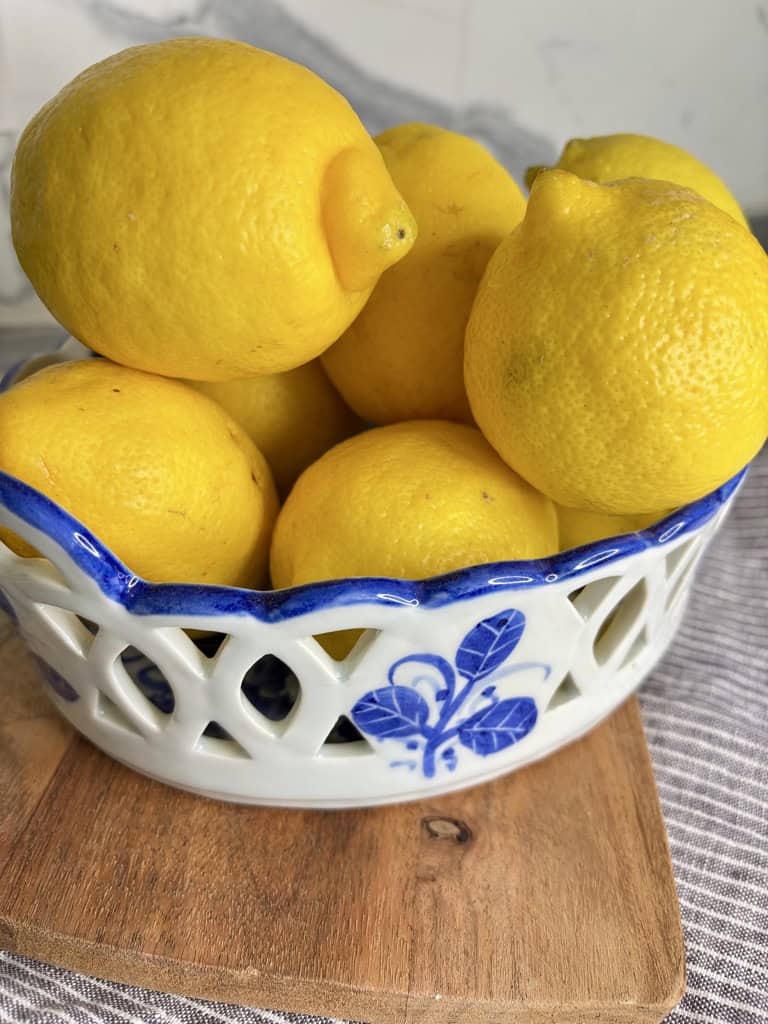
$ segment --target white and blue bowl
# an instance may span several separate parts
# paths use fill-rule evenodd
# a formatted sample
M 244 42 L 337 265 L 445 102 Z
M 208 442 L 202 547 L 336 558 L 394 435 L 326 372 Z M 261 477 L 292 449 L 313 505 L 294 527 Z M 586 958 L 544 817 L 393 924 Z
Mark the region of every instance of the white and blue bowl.
M 590 730 L 630 695 L 668 647 L 680 620 L 696 564 L 729 508 L 744 472 L 723 487 L 641 532 L 592 544 L 548 559 L 477 566 L 418 582 L 384 578 L 345 579 L 267 593 L 213 586 L 154 584 L 136 577 L 85 526 L 39 492 L 12 477 L 0 473 L 0 522 L 25 538 L 45 557 L 25 560 L 0 543 L 0 592 L 41 668 L 51 698 L 66 720 L 102 750 L 130 767 L 163 782 L 210 797 L 247 803 L 324 808 L 362 806 L 422 798 L 480 783 L 544 757 Z M 314 638 L 319 634 L 356 628 L 366 631 L 344 662 L 334 661 Z
M 744 470 L 723 487 L 644 531 L 595 543 L 548 559 L 477 566 L 418 582 L 384 578 L 345 579 L 266 593 L 223 587 L 147 583 L 133 574 L 80 522 L 40 492 L 0 472 L 0 521 L 32 544 L 45 557 L 21 559 L 0 542 L 0 601 L 13 617 L 39 663 L 51 700 L 76 729 L 111 756 L 150 777 L 206 796 L 247 803 L 324 808 L 363 806 L 421 798 L 480 783 L 546 756 L 594 727 L 631 694 L 667 648 L 679 623 L 695 567 L 726 512 L 743 477 Z M 0 384 L 3 389 L 47 363 L 93 356 L 71 338 L 56 351 L 13 367 Z M 322 633 L 361 628 L 364 633 L 344 662 L 335 661 L 314 638 Z

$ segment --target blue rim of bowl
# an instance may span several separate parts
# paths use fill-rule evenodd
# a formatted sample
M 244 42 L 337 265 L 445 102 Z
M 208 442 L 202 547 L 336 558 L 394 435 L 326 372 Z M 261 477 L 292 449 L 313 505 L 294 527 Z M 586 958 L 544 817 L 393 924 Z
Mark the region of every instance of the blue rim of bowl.
M 747 474 L 747 466 L 724 485 L 646 529 L 582 546 L 541 560 L 510 561 L 474 566 L 418 581 L 373 577 L 349 578 L 309 584 L 285 590 L 258 591 L 222 586 L 148 582 L 133 574 L 99 539 L 72 515 L 36 489 L 0 471 L 0 503 L 11 512 L 52 539 L 97 586 L 105 596 L 123 605 L 131 614 L 183 617 L 250 616 L 264 622 L 277 622 L 319 610 L 355 605 L 399 605 L 434 609 L 494 592 L 524 590 L 570 579 L 578 587 L 578 578 L 598 566 L 606 566 L 642 551 L 666 544 L 700 528 L 727 503 Z

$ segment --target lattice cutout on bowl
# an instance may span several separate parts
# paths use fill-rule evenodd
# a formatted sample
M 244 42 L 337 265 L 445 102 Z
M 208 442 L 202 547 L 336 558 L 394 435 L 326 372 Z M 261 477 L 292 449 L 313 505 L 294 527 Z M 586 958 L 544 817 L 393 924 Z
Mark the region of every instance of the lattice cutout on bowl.
M 140 651 L 132 647 L 128 647 L 117 654 L 111 666 L 111 678 L 105 690 L 107 697 L 114 702 L 142 735 L 155 734 L 165 729 L 172 718 L 172 713 L 175 707 L 175 697 L 168 681 L 158 667 Z
M 202 753 L 219 757 L 224 757 L 242 760 L 251 760 L 251 754 L 225 729 L 217 721 L 210 721 L 195 744 L 195 748 Z
M 194 645 L 203 656 L 210 660 L 214 660 L 218 655 L 226 641 L 229 639 L 229 634 L 221 632 L 207 631 L 198 634 L 198 632 L 193 630 L 185 630 L 184 632 L 188 635 Z
M 665 610 L 670 611 L 676 606 L 690 581 L 698 563 L 697 557 L 699 545 L 699 537 L 681 545 L 666 558 L 666 570 L 669 587 L 665 604 Z
M 327 656 L 339 666 L 338 671 L 341 678 L 347 676 L 359 663 L 380 634 L 380 630 L 373 628 L 351 628 L 314 634 L 311 638 L 319 644 Z
M 568 600 L 584 621 L 589 620 L 606 600 L 614 589 L 621 581 L 621 577 L 612 575 L 597 580 L 577 588 L 568 595 Z
M 617 671 L 621 671 L 631 665 L 633 661 L 641 655 L 646 650 L 650 643 L 650 638 L 648 630 L 645 625 L 635 638 L 622 659 Z
M 37 604 L 37 610 L 46 620 L 57 637 L 65 643 L 69 649 L 85 658 L 88 654 L 94 639 L 94 634 L 86 628 L 81 618 L 73 612 L 57 606 L 42 604 Z
M 274 655 L 268 654 L 263 656 L 248 669 L 242 681 L 240 689 L 242 701 L 247 710 L 256 712 L 264 719 L 273 723 L 286 721 L 298 704 L 301 692 L 299 681 L 291 668 Z
M 25 562 L 31 562 L 31 568 L 37 578 L 64 590 L 68 593 L 71 592 L 71 585 L 57 565 L 47 558 L 43 556 L 33 559 L 24 559 Z
M 134 647 L 128 647 L 120 654 L 120 660 L 139 692 L 160 712 L 165 715 L 171 715 L 175 709 L 175 696 L 170 683 L 161 669 L 144 654 Z
M 375 751 L 369 742 L 346 715 L 340 715 L 336 721 L 318 752 L 319 756 L 337 758 L 367 756 L 375 756 Z
M 354 743 L 362 743 L 368 745 L 364 737 L 350 719 L 345 715 L 341 715 L 337 719 L 325 740 L 323 745 L 342 745 Z
M 665 569 L 667 578 L 672 579 L 683 564 L 688 558 L 693 556 L 699 544 L 700 538 L 696 537 L 680 544 L 665 557 Z
M 341 629 L 316 634 L 312 637 L 323 649 L 326 654 L 335 662 L 343 663 L 352 652 L 363 635 L 365 631 L 361 629 Z
M 570 673 L 568 673 L 555 690 L 547 704 L 546 711 L 551 711 L 568 703 L 582 696 L 581 690 L 579 689 Z
M 141 736 L 142 734 L 135 724 L 115 703 L 111 698 L 102 691 L 98 692 L 96 706 L 96 713 L 100 718 L 116 728 L 121 729 L 135 736 Z
M 88 632 L 94 637 L 98 634 L 100 628 L 98 624 L 80 615 L 76 615 L 78 619 Z
M 213 739 L 232 740 L 232 736 L 221 724 L 214 720 L 213 720 L 208 723 L 203 731 L 202 736 Z
M 645 578 L 641 578 L 621 598 L 605 617 L 598 628 L 593 645 L 593 651 L 596 663 L 602 667 L 608 663 L 637 625 L 648 599 L 648 586 Z

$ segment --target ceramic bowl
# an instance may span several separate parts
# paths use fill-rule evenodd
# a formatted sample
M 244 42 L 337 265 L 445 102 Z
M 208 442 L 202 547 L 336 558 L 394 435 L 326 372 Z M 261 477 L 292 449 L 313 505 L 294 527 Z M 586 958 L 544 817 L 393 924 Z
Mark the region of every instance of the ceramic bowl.
M 597 543 L 547 559 L 477 566 L 419 582 L 358 577 L 268 593 L 212 586 L 153 584 L 136 577 L 84 525 L 40 493 L 12 477 L 0 473 L 0 521 L 30 542 L 45 557 L 23 560 L 0 543 L 0 592 L 39 664 L 53 702 L 70 723 L 103 751 L 141 773 L 202 795 L 246 803 L 324 808 L 361 806 L 424 798 L 485 781 L 548 755 L 592 728 L 629 696 L 665 651 L 680 621 L 696 565 L 732 501 L 743 472 L 721 488 L 644 531 Z M 365 631 L 345 661 L 334 661 L 317 641 L 317 635 L 354 628 Z

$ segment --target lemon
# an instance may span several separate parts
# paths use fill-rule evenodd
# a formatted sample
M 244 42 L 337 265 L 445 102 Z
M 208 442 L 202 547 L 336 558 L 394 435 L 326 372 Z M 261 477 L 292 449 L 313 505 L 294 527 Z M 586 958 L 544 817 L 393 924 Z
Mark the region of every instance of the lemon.
M 278 518 L 271 550 L 272 585 L 281 588 L 314 581 L 353 576 L 378 576 L 418 579 L 473 565 L 510 559 L 538 558 L 556 552 L 558 544 L 556 513 L 552 503 L 507 468 L 475 428 L 445 421 L 412 421 L 373 429 L 344 441 L 325 454 L 299 477 Z
M 558 169 L 541 173 L 534 182 L 524 221 L 494 253 L 479 289 L 467 330 L 465 369 L 468 396 L 479 427 L 508 464 L 558 504 L 616 515 L 660 511 L 697 499 L 724 482 L 756 454 L 768 433 L 768 258 L 752 235 L 733 219 L 695 193 L 664 182 L 635 179 L 600 186 Z
M 170 376 L 207 380 L 224 380 L 288 370 L 314 358 L 337 339 L 361 309 L 381 272 L 408 252 L 416 233 L 413 218 L 393 185 L 376 146 L 345 99 L 305 67 L 245 44 L 214 39 L 183 38 L 129 48 L 84 71 L 35 115 L 21 136 L 14 162 L 11 207 L 13 239 L 22 266 L 48 309 L 79 341 L 125 365 Z
M 640 177 L 667 181 L 690 188 L 746 226 L 747 220 L 736 199 L 717 175 L 708 167 L 682 148 L 649 136 L 625 133 L 582 139 L 573 139 L 566 144 L 555 166 L 589 180 L 604 183 L 632 177 Z M 532 167 L 527 172 L 526 181 L 529 187 L 543 167 Z
M 269 466 L 245 433 L 216 403 L 183 384 L 97 359 L 51 366 L 22 381 L 0 397 L 0 469 L 37 488 L 80 520 L 136 574 L 152 581 L 257 586 L 265 584 L 269 538 L 278 506 Z M 3 529 L 1 537 L 22 555 L 35 552 Z
M 272 470 L 280 493 L 285 496 L 301 472 L 333 445 L 360 429 L 362 425 L 348 408 L 331 384 L 318 361 L 314 361 L 285 373 L 227 382 L 194 382 L 192 386 L 215 400 L 243 427 L 266 458 Z
M 655 513 L 633 516 L 614 516 L 577 509 L 570 509 L 557 505 L 557 512 L 559 525 L 560 549 L 564 551 L 601 540 L 635 532 L 652 525 L 663 517 L 664 513 Z
M 478 143 L 462 135 L 425 124 L 404 124 L 380 134 L 376 140 L 393 180 L 419 223 L 419 237 L 410 253 L 382 276 L 368 303 L 340 341 L 325 353 L 324 366 L 350 406 L 364 419 L 378 424 L 416 418 L 471 419 L 462 378 L 464 331 L 479 280 L 493 251 L 522 218 L 526 201 L 508 172 Z

